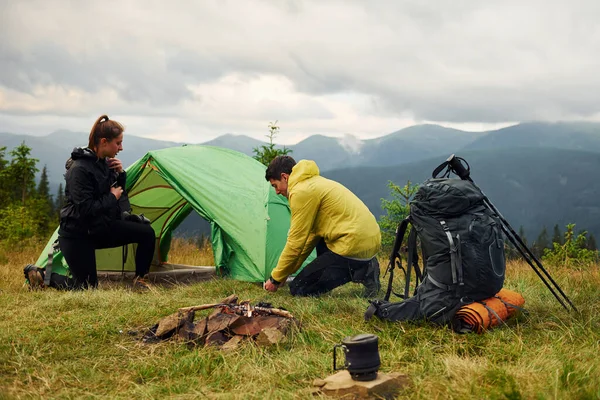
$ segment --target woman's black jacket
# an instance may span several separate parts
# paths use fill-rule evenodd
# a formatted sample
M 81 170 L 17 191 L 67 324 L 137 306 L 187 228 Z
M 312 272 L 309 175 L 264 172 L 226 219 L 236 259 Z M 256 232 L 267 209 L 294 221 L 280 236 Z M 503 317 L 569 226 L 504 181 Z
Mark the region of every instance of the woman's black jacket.
M 66 182 L 65 191 L 66 202 L 60 213 L 60 222 L 59 235 L 65 237 L 78 237 L 99 234 L 108 233 L 107 228 L 110 220 L 121 219 L 122 211 L 130 211 L 129 201 L 125 192 L 118 201 L 110 191 L 111 185 L 120 186 L 125 190 L 126 178 L 125 170 L 119 174 L 110 169 L 105 158 L 98 158 L 94 152 L 88 148 L 74 148 L 71 154 L 71 158 L 66 162 L 66 170 L 65 178 Z

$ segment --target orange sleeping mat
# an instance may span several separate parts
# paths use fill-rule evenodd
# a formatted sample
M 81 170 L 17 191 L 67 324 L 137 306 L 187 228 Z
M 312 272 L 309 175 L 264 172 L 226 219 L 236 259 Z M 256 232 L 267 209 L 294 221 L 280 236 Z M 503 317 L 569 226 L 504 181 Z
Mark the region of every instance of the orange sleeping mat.
M 525 302 L 523 296 L 516 292 L 503 288 L 496 296 L 477 302 L 472 303 L 461 307 L 456 313 L 452 322 L 453 329 L 457 332 L 462 333 L 467 333 L 471 332 L 482 333 L 491 328 L 504 322 L 522 308 Z

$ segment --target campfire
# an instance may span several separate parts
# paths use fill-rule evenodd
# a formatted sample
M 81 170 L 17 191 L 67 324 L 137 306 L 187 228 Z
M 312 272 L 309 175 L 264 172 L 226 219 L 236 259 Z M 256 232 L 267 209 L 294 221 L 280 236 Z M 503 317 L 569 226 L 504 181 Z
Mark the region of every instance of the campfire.
M 299 321 L 287 310 L 272 307 L 270 303 L 258 303 L 254 306 L 248 301 L 238 302 L 238 296 L 232 295 L 218 303 L 208 304 L 181 308 L 175 313 L 163 318 L 146 332 L 141 340 L 147 343 L 155 343 L 171 339 L 178 339 L 197 346 L 215 346 L 225 349 L 235 349 L 243 340 L 252 340 L 263 346 L 275 344 L 282 342 L 293 328 L 300 328 Z M 211 314 L 195 322 L 197 311 L 214 310 Z

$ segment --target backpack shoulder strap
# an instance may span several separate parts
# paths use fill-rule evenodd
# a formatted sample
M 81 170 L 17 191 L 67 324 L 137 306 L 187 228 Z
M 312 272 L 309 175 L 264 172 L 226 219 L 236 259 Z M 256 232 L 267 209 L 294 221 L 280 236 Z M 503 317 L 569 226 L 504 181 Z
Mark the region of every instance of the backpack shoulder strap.
M 416 279 L 415 286 L 418 286 L 421 278 L 420 270 L 418 264 L 417 240 L 416 229 L 411 229 L 407 241 L 408 250 L 405 283 L 404 298 L 407 299 L 410 297 L 409 290 L 410 292 L 410 283 L 412 271 L 413 267 L 415 270 Z
M 396 230 L 396 234 L 392 250 L 389 261 L 388 268 L 386 272 L 389 273 L 388 285 L 384 299 L 385 301 L 389 301 L 392 292 L 393 278 L 393 272 L 397 261 L 398 261 L 399 267 L 402 268 L 401 263 L 401 257 L 399 253 L 400 248 L 407 228 L 410 221 L 410 216 L 401 221 L 401 222 Z

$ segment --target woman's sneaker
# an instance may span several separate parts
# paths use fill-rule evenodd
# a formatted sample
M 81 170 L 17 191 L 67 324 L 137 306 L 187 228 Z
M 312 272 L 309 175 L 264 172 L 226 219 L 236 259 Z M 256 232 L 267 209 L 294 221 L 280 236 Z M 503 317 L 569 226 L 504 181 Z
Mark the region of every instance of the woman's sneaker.
M 148 291 L 153 290 L 153 288 L 148 282 L 145 278 L 137 276 L 136 276 L 133 281 L 132 285 L 134 290 L 139 291 Z
M 44 288 L 44 278 L 42 274 L 36 266 L 29 263 L 24 269 L 24 273 L 27 284 L 28 283 L 31 290 L 36 290 Z

